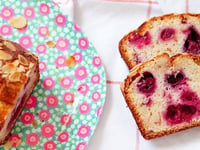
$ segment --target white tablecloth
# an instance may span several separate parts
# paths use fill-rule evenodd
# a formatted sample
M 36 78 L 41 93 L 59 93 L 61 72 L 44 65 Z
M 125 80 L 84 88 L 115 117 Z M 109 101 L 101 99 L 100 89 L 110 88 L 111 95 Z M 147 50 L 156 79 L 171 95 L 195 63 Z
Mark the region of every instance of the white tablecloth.
M 63 11 L 69 14 L 82 29 L 85 34 L 93 44 L 101 57 L 105 68 L 107 79 L 107 95 L 102 115 L 95 132 L 86 150 L 173 150 L 179 150 L 200 149 L 200 129 L 199 127 L 188 130 L 168 136 L 149 141 L 143 139 L 138 130 L 134 120 L 125 102 L 120 90 L 119 83 L 125 78 L 128 73 L 128 69 L 121 57 L 118 48 L 118 42 L 127 32 L 138 27 L 142 22 L 151 17 L 161 15 L 172 12 L 200 12 L 199 6 L 200 1 L 194 0 L 120 0 L 66 0 L 65 2 L 61 0 Z

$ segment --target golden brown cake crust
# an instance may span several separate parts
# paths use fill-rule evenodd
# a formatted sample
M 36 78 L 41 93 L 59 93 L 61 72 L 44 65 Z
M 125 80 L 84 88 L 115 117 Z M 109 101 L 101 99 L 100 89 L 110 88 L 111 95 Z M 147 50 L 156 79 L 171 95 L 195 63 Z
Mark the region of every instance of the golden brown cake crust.
M 188 20 L 192 21 L 189 23 L 188 24 L 192 26 L 194 25 L 191 22 L 197 22 L 199 25 L 200 21 L 200 14 L 185 13 L 181 14 L 177 14 L 171 13 L 172 14 L 167 14 L 162 16 L 154 17 L 148 20 L 143 23 L 135 30 L 131 31 L 122 38 L 119 43 L 119 50 L 121 55 L 123 59 L 127 65 L 129 69 L 130 69 L 136 65 L 137 64 L 137 54 L 138 53 L 134 52 L 138 50 L 130 47 L 128 39 L 134 34 L 137 34 L 141 36 L 144 36 L 145 33 L 153 28 L 156 28 L 156 25 L 159 24 L 162 26 L 163 25 L 169 24 L 170 27 L 170 22 L 177 21 L 175 20 L 180 21 L 179 24 L 182 22 L 184 24 L 186 24 Z M 154 47 L 154 49 L 152 49 L 152 53 L 156 53 L 153 56 L 156 56 L 158 52 L 154 50 L 160 49 L 155 46 L 159 45 L 158 43 L 151 47 Z M 170 53 L 170 47 L 164 49 L 164 47 L 161 53 Z M 180 48 L 178 51 L 181 52 L 182 52 Z M 156 35 L 152 35 L 154 39 L 154 37 Z M 146 48 L 146 46 L 144 49 L 145 52 Z M 176 39 L 176 43 L 178 39 Z M 158 31 L 156 32 L 159 32 L 159 28 Z M 154 57 L 151 57 L 151 58 L 152 59 Z M 147 60 L 143 60 L 146 61 L 148 61 Z M 171 54 L 170 56 L 172 56 Z M 147 59 L 149 60 L 151 59 Z M 174 56 L 174 53 L 173 54 Z
M 152 139 L 160 137 L 166 135 L 174 133 L 180 131 L 190 128 L 195 127 L 200 125 L 200 118 L 198 115 L 197 119 L 193 119 L 191 122 L 187 123 L 180 124 L 172 126 L 168 126 L 168 127 L 162 130 L 162 126 L 160 126 L 161 130 L 156 132 L 152 130 L 149 130 L 147 126 L 144 122 L 141 116 L 141 112 L 142 108 L 139 107 L 141 106 L 136 105 L 136 101 L 138 100 L 136 95 L 133 96 L 131 93 L 132 93 L 133 86 L 137 85 L 133 85 L 134 79 L 135 80 L 140 77 L 142 73 L 146 68 L 150 67 L 150 69 L 153 65 L 151 64 L 156 64 L 158 60 L 165 59 L 166 59 L 169 64 L 169 68 L 173 68 L 174 64 L 182 59 L 186 61 L 192 61 L 195 66 L 196 64 L 200 70 L 200 56 L 189 54 L 178 54 L 171 57 L 166 53 L 164 53 L 160 55 L 151 60 L 148 61 L 137 65 L 131 69 L 129 74 L 120 87 L 123 95 L 128 106 L 133 116 L 134 117 L 138 127 L 141 132 L 142 136 L 146 139 Z M 159 68 L 156 69 L 159 70 Z M 166 72 L 168 71 L 167 69 Z M 199 83 L 194 83 L 197 84 Z M 142 114 L 145 115 L 147 114 Z
M 4 101 L 11 104 L 15 104 L 15 100 L 18 92 L 23 86 L 26 81 L 27 77 L 26 73 L 30 70 L 29 69 L 33 64 L 37 64 L 37 57 L 17 44 L 11 41 L 6 40 L 1 37 L 0 40 L 0 53 L 2 57 L 0 60 L 0 101 Z
M 0 144 L 4 143 L 14 125 L 16 121 L 23 109 L 25 105 L 28 100 L 33 89 L 39 80 L 39 70 L 38 57 L 33 54 L 16 43 L 8 40 L 0 36 L 0 133 L 5 124 L 5 123 L 9 116 L 13 117 L 11 114 L 17 104 L 21 107 L 18 108 L 14 118 L 13 123 L 8 130 L 8 132 L 4 139 L 0 139 Z M 30 87 L 27 90 L 26 87 L 32 79 Z M 19 101 L 22 101 L 22 104 L 19 104 Z

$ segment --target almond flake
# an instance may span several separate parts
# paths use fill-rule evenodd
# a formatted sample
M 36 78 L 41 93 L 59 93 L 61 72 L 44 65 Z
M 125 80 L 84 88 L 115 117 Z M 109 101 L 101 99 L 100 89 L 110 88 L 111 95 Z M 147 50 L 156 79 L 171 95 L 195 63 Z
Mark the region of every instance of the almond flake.
M 0 50 L 0 59 L 5 60 L 9 60 L 13 57 L 11 55 L 2 50 Z
M 9 21 L 9 24 L 13 27 L 18 28 L 16 29 L 21 29 L 25 27 L 27 25 L 27 21 L 25 17 L 23 16 L 14 16 L 16 17 L 12 17 Z
M 70 56 L 70 57 L 66 59 L 66 66 L 71 67 L 72 67 L 76 64 L 76 60 L 75 60 L 74 56 Z
M 28 65 L 28 61 L 27 60 L 24 56 L 20 55 L 18 55 L 18 57 L 20 64 L 23 64 L 21 65 L 27 66 Z
M 15 72 L 11 74 L 10 73 L 8 80 L 12 82 L 15 82 L 20 81 L 21 73 L 19 72 Z
M 45 43 L 49 46 L 47 47 L 53 48 L 57 45 L 52 41 L 48 41 Z
M 4 41 L 4 46 L 5 44 L 7 48 L 13 51 L 16 51 L 16 47 L 10 42 L 6 41 Z
M 20 65 L 17 69 L 18 72 L 25 72 L 25 70 L 24 66 Z
M 5 73 L 11 73 L 15 72 L 17 68 L 16 67 L 13 63 L 9 63 L 7 64 L 2 67 L 2 71 Z

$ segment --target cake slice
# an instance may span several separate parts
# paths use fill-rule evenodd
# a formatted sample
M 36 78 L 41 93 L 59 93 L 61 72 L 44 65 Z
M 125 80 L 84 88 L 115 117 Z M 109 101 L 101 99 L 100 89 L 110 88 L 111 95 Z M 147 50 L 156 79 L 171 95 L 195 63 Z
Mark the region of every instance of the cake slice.
M 182 130 L 200 125 L 200 67 L 200 56 L 185 53 L 183 54 L 178 54 L 171 57 L 166 53 L 163 53 L 146 62 L 139 64 L 132 68 L 132 69 L 127 77 L 121 85 L 121 90 L 128 106 L 136 122 L 141 133 L 145 139 L 151 139 L 166 135 L 177 132 Z
M 23 48 L 18 44 L 8 40 L 0 37 L 0 144 L 5 143 L 8 137 L 18 118 L 30 96 L 34 88 L 39 80 L 39 75 L 38 58 L 33 54 L 27 50 Z
M 154 17 L 148 20 L 138 27 L 137 29 L 130 32 L 121 39 L 119 43 L 119 49 L 122 57 L 129 68 L 130 69 L 137 64 L 147 61 L 158 55 L 163 53 L 167 53 L 171 56 L 175 55 L 175 54 L 184 52 L 200 55 L 200 14 L 192 14 L 186 13 L 184 14 L 169 14 L 162 16 Z

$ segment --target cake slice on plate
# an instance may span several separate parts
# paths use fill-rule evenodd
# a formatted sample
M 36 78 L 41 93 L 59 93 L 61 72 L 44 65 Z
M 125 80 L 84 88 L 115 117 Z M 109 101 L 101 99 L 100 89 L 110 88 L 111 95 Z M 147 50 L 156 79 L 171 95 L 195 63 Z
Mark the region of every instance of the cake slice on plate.
M 151 139 L 166 135 L 177 132 L 182 130 L 200 125 L 200 81 L 200 56 L 185 53 L 183 54 L 178 54 L 171 57 L 167 53 L 163 53 L 146 62 L 139 64 L 132 68 L 132 69 L 127 77 L 121 85 L 121 90 L 128 106 L 132 114 L 136 121 L 137 125 L 145 139 Z
M 38 58 L 32 53 L 22 47 L 16 43 L 0 37 L 0 144 L 4 144 L 8 137 L 18 118 L 30 96 L 34 88 L 39 80 L 39 73 Z

